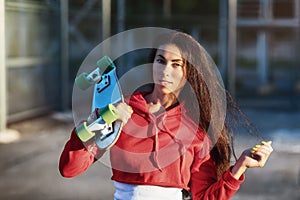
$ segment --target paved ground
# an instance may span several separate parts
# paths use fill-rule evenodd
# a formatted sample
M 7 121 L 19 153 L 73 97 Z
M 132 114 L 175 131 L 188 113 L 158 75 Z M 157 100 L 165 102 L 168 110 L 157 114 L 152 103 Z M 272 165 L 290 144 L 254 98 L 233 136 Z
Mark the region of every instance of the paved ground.
M 61 114 L 56 114 L 28 120 L 10 125 L 9 128 L 19 130 L 21 134 L 20 140 L 9 144 L 0 144 L 0 199 L 8 199 L 12 200 L 21 199 L 65 200 L 72 199 L 81 199 L 85 200 L 90 199 L 105 200 L 112 199 L 113 189 L 110 179 L 111 174 L 110 169 L 100 162 L 95 163 L 87 172 L 75 178 L 70 179 L 62 178 L 58 171 L 58 160 L 65 142 L 68 138 L 73 122 L 69 115 Z M 252 110 L 245 110 L 249 117 L 260 129 L 264 133 L 264 137 L 272 139 L 275 151 L 271 157 L 267 165 L 261 169 L 252 169 L 247 171 L 246 176 L 246 181 L 233 199 L 252 200 L 280 200 L 284 199 L 295 200 L 300 198 L 300 112 L 266 111 L 259 112 Z M 251 146 L 260 140 L 256 137 L 242 134 L 237 137 L 236 148 L 239 155 L 243 148 Z

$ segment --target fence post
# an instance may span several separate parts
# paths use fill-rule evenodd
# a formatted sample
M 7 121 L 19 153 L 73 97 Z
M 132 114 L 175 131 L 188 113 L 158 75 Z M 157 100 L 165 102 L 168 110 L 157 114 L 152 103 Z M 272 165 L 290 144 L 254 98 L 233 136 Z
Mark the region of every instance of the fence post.
M 226 71 L 228 63 L 228 46 L 228 20 L 228 2 L 223 0 L 219 0 L 219 32 L 218 36 L 219 52 L 219 63 L 218 65 L 220 72 L 224 79 L 224 84 L 227 84 L 227 76 Z
M 61 1 L 61 6 L 60 10 L 61 18 L 61 48 L 62 46 L 61 53 L 61 83 L 62 87 L 61 92 L 61 106 L 63 111 L 65 111 L 69 109 L 70 92 L 69 91 L 69 22 L 68 18 L 69 14 L 68 3 L 70 1 Z
M 6 55 L 5 34 L 5 0 L 0 0 L 0 143 L 8 143 L 16 140 L 19 138 L 19 134 L 17 131 L 13 130 L 8 130 L 7 127 L 7 104 L 6 77 Z
M 125 0 L 118 0 L 117 5 L 117 32 L 119 33 L 125 30 L 125 14 L 126 16 L 125 11 L 126 9 L 125 4 Z
M 6 129 L 7 117 L 6 93 L 6 62 L 5 39 L 5 0 L 0 0 L 0 132 L 4 131 Z
M 228 50 L 227 48 L 228 54 L 228 72 L 227 70 L 228 78 L 228 89 L 232 96 L 235 97 L 236 93 L 236 85 L 235 87 L 236 81 L 236 38 L 237 10 L 237 0 L 229 0 L 228 3 Z
M 108 38 L 110 36 L 111 32 L 111 0 L 102 0 L 102 36 L 103 40 Z

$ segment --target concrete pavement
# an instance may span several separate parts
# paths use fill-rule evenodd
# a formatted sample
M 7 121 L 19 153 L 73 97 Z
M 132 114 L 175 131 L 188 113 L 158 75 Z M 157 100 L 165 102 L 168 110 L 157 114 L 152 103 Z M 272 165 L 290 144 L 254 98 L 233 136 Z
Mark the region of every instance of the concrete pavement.
M 21 199 L 65 200 L 72 199 L 90 199 L 105 200 L 112 199 L 113 189 L 112 181 L 110 179 L 111 174 L 110 169 L 100 162 L 96 162 L 87 172 L 72 179 L 67 179 L 60 176 L 58 169 L 58 160 L 63 147 L 68 138 L 73 125 L 73 121 L 70 115 L 62 114 L 56 114 L 28 120 L 10 125 L 9 128 L 20 131 L 21 136 L 19 140 L 13 143 L 5 144 L 0 144 L 0 199 L 8 199 L 12 200 Z M 239 191 L 233 199 L 250 200 L 280 200 L 284 199 L 295 200 L 300 200 L 300 112 L 266 111 L 244 110 L 250 118 L 264 134 L 264 138 L 269 138 L 273 140 L 273 145 L 275 150 L 266 166 L 261 169 L 251 169 L 246 172 L 246 180 Z M 244 148 L 249 147 L 258 142 L 258 138 L 245 134 L 241 134 L 236 136 L 236 152 L 238 156 Z

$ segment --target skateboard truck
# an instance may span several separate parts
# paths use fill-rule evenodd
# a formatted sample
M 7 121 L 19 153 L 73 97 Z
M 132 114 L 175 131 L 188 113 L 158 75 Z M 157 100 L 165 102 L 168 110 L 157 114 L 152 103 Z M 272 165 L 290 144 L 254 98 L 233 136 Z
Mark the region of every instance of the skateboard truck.
M 84 72 L 82 73 L 75 79 L 75 83 L 81 90 L 85 90 L 91 86 L 100 82 L 100 80 L 102 83 L 106 83 L 106 81 L 101 81 L 104 78 L 107 79 L 108 76 L 105 74 L 107 73 L 113 69 L 115 68 L 115 66 L 113 62 L 108 56 L 104 56 L 103 58 L 98 61 L 97 62 L 97 68 L 88 74 Z
M 87 122 L 83 122 L 77 129 L 76 127 L 76 132 L 81 141 L 85 142 L 89 140 L 96 135 L 98 131 L 100 135 L 100 138 L 102 141 L 107 137 L 113 132 L 113 128 L 112 123 L 117 120 L 118 116 L 119 116 L 118 112 L 115 107 L 111 104 L 108 105 L 108 106 L 100 110 L 100 117 L 95 120 L 95 121 L 88 125 L 87 126 Z

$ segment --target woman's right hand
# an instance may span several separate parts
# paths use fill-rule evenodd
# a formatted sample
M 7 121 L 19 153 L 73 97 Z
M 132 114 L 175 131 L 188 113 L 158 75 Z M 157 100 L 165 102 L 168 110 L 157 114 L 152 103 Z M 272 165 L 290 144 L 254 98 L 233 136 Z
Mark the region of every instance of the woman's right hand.
M 127 122 L 130 118 L 133 112 L 133 111 L 132 107 L 127 104 L 123 102 L 113 105 L 116 107 L 116 108 L 119 114 L 118 120 L 121 120 L 125 125 Z M 100 117 L 100 113 L 99 115 L 100 110 L 97 107 L 90 115 L 87 120 L 87 123 L 90 124 L 96 120 L 96 119 Z
M 132 107 L 127 104 L 123 102 L 119 103 L 118 102 L 115 106 L 117 110 L 119 113 L 118 121 L 119 120 L 120 120 L 124 123 L 122 124 L 126 124 L 131 117 L 132 113 L 133 115 L 133 111 Z

